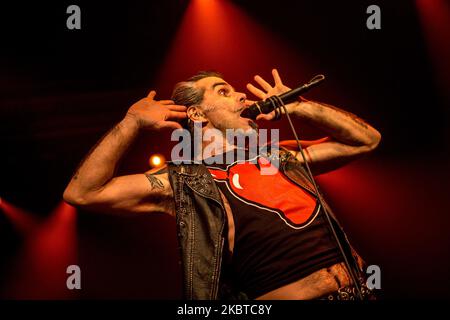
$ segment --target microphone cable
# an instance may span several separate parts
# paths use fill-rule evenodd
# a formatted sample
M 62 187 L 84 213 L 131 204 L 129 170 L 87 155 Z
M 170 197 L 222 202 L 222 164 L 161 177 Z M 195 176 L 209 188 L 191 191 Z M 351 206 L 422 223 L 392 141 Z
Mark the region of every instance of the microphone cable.
M 303 160 L 309 177 L 312 183 L 318 199 L 320 205 L 323 209 L 324 214 L 339 248 L 340 253 L 343 257 L 345 265 L 347 268 L 358 294 L 360 300 L 363 300 L 363 297 L 360 285 L 354 272 L 353 268 L 350 267 L 350 263 L 343 247 L 334 227 L 327 209 L 323 204 L 318 188 L 305 155 L 296 131 L 285 105 L 279 96 L 275 95 L 269 98 L 274 108 L 276 118 L 279 119 L 281 115 L 279 109 L 282 108 L 288 120 L 290 127 L 295 139 Z M 322 75 L 316 75 L 310 82 L 316 81 L 316 78 L 321 77 L 322 81 L 325 77 Z M 357 267 L 358 265 L 355 259 L 352 254 L 353 261 Z M 278 113 L 275 111 L 278 110 Z

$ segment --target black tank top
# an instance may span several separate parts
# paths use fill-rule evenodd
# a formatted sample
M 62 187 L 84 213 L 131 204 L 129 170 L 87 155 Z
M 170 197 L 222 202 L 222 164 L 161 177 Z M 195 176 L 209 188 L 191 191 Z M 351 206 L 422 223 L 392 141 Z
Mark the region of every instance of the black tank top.
M 235 225 L 235 237 L 234 248 L 229 270 L 234 280 L 247 295 L 251 299 L 302 278 L 320 269 L 342 261 L 338 248 L 329 230 L 320 206 L 315 196 L 293 182 L 280 171 L 276 170 L 276 175 L 261 175 L 261 167 L 270 165 L 265 157 L 259 156 L 249 159 L 247 154 L 247 160 L 236 161 L 228 164 L 206 164 L 218 187 L 226 197 L 231 207 Z

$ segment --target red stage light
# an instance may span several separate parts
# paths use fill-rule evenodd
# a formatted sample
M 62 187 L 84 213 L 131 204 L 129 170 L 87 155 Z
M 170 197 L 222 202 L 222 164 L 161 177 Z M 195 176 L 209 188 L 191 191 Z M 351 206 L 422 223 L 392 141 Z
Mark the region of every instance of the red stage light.
M 270 70 L 276 66 L 286 78 L 286 83 L 289 83 L 289 75 L 311 75 L 308 66 L 302 62 L 302 57 L 285 43 L 281 42 L 273 33 L 259 25 L 231 2 L 214 0 L 209 1 L 193 0 L 189 4 L 174 40 L 164 62 L 161 67 L 157 82 L 159 91 L 164 95 L 169 95 L 175 83 L 185 79 L 201 70 L 215 70 L 221 72 L 239 90 L 244 91 L 246 82 L 252 81 L 253 76 L 264 71 L 264 75 L 270 77 Z M 298 78 L 292 81 L 299 82 Z
M 51 214 L 46 221 L 42 222 L 32 233 L 27 236 L 23 247 L 19 253 L 13 266 L 12 271 L 5 286 L 5 294 L 7 298 L 20 299 L 64 299 L 73 297 L 77 293 L 66 288 L 66 280 L 68 276 L 65 271 L 69 265 L 77 264 L 76 214 L 75 208 L 62 201 L 58 206 Z
M 6 215 L 16 229 L 18 231 L 22 234 L 25 235 L 31 232 L 38 224 L 40 220 L 36 216 L 31 213 L 26 211 L 11 204 L 4 199 L 0 197 L 0 207 L 5 215 Z
M 441 83 L 443 94 L 449 94 L 447 89 L 450 85 L 450 3 L 445 0 L 416 0 L 416 5 L 426 40 L 428 44 L 430 54 L 433 59 L 435 70 Z

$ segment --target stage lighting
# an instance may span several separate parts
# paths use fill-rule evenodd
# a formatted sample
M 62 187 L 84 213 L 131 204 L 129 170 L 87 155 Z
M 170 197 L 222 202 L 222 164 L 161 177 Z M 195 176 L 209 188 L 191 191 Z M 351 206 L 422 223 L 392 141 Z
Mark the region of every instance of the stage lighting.
M 149 159 L 149 163 L 152 168 L 157 168 L 163 166 L 165 162 L 165 157 L 159 154 L 154 154 L 156 155 L 152 155 Z

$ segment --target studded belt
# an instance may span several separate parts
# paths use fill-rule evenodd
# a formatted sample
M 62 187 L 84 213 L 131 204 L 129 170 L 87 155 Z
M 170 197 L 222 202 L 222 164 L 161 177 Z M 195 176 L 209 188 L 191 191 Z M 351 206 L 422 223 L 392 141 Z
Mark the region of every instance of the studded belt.
M 317 300 L 324 300 L 333 301 L 337 300 L 342 301 L 348 300 L 350 301 L 355 300 L 359 300 L 358 292 L 355 286 L 351 285 L 352 286 L 348 286 L 340 288 L 337 291 L 330 293 L 318 298 Z M 363 300 L 376 300 L 376 296 L 373 290 L 368 288 L 365 283 L 361 283 L 360 287 Z

